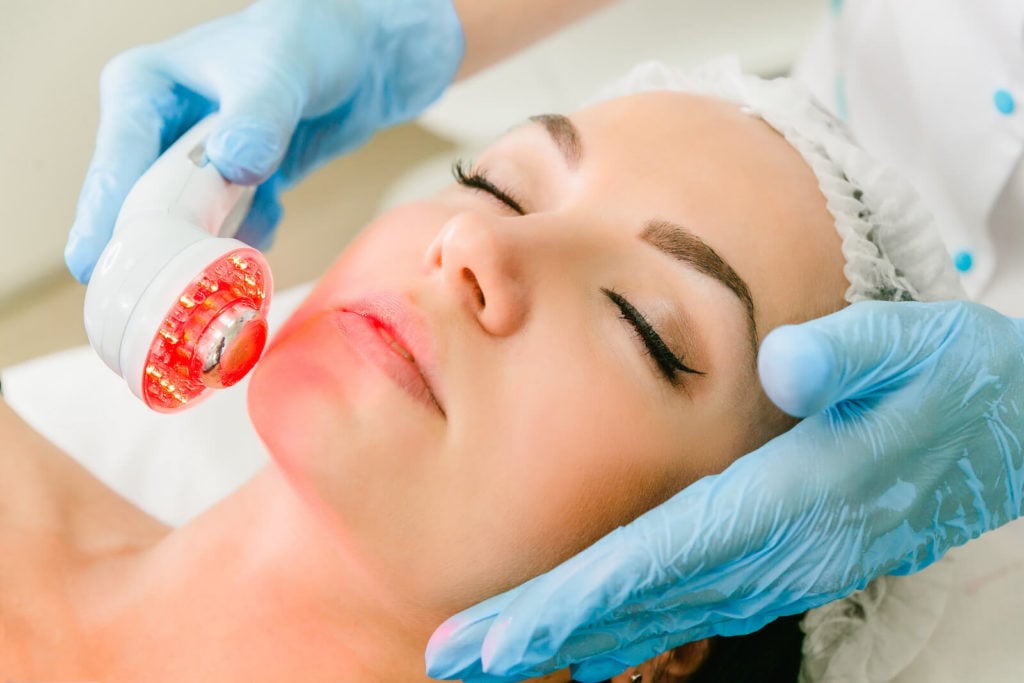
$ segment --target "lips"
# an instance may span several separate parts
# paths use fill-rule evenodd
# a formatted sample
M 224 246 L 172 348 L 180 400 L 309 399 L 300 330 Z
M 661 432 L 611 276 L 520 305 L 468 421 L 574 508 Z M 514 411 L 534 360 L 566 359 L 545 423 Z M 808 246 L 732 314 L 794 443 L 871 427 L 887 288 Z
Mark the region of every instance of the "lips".
M 446 414 L 437 394 L 436 373 L 430 341 L 424 323 L 400 297 L 388 295 L 376 297 L 342 307 L 336 312 L 336 322 L 341 330 L 356 343 L 356 348 L 364 358 L 379 369 L 416 400 Z
M 385 342 L 397 353 L 410 362 L 416 363 L 413 355 L 397 341 L 394 337 L 384 325 L 375 319 L 371 319 L 377 326 L 377 331 Z

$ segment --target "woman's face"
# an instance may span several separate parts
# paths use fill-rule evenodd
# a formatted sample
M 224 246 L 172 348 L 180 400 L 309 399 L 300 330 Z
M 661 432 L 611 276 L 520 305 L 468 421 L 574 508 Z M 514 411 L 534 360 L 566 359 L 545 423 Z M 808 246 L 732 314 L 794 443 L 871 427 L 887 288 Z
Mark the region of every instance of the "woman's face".
M 465 168 L 465 182 L 381 216 L 345 251 L 276 338 L 252 378 L 249 395 L 251 417 L 274 458 L 294 485 L 332 522 L 342 543 L 400 590 L 410 590 L 446 615 L 542 572 L 708 473 L 717 472 L 785 427 L 760 390 L 753 361 L 757 342 L 770 328 L 837 310 L 845 290 L 840 245 L 814 176 L 795 150 L 764 123 L 719 100 L 660 91 L 618 99 L 563 117 L 540 117 L 511 131 Z

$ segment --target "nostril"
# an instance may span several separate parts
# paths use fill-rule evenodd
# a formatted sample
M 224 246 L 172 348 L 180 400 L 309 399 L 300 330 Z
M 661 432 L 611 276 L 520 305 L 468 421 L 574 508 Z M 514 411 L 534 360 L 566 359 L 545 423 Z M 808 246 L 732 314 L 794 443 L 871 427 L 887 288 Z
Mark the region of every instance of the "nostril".
M 462 274 L 466 281 L 472 286 L 475 291 L 476 297 L 480 307 L 484 308 L 486 304 L 485 296 L 474 273 L 468 268 L 463 268 Z

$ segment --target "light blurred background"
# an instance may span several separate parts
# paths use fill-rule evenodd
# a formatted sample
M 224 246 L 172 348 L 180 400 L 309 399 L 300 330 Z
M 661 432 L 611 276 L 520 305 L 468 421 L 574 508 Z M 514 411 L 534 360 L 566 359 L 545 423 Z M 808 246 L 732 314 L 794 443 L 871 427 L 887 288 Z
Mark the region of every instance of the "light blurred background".
M 418 121 L 380 134 L 362 149 L 324 167 L 284 197 L 285 217 L 269 257 L 278 290 L 316 279 L 358 229 L 383 207 L 446 183 L 447 166 L 461 149 L 472 149 L 533 112 L 570 110 L 602 83 L 643 59 L 658 58 L 684 66 L 727 52 L 738 54 L 745 68 L 766 75 L 786 72 L 828 7 L 825 0 L 620 0 L 619 3 L 499 66 L 455 87 Z M 97 81 L 104 62 L 133 45 L 163 39 L 198 23 L 245 7 L 244 0 L 95 0 L 6 0 L 0 34 L 0 92 L 4 93 L 0 145 L 0 368 L 43 354 L 86 343 L 80 312 L 85 290 L 63 268 L 63 248 L 90 155 L 98 117 Z

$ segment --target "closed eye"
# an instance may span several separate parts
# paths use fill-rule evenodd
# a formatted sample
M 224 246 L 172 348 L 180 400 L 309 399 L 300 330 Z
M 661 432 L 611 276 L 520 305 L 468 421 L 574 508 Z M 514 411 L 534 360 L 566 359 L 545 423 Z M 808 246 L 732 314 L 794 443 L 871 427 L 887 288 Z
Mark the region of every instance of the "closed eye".
M 678 386 L 681 380 L 679 373 L 691 374 L 703 376 L 704 372 L 697 370 L 686 365 L 682 358 L 674 353 L 644 316 L 621 294 L 610 289 L 602 288 L 602 292 L 619 308 L 621 318 L 629 323 L 649 354 L 655 361 L 661 374 L 673 387 Z
M 508 191 L 495 185 L 488 177 L 485 171 L 481 169 L 467 170 L 464 160 L 458 160 L 452 164 L 452 173 L 455 180 L 459 185 L 482 191 L 490 195 L 520 215 L 526 215 L 523 205 Z

